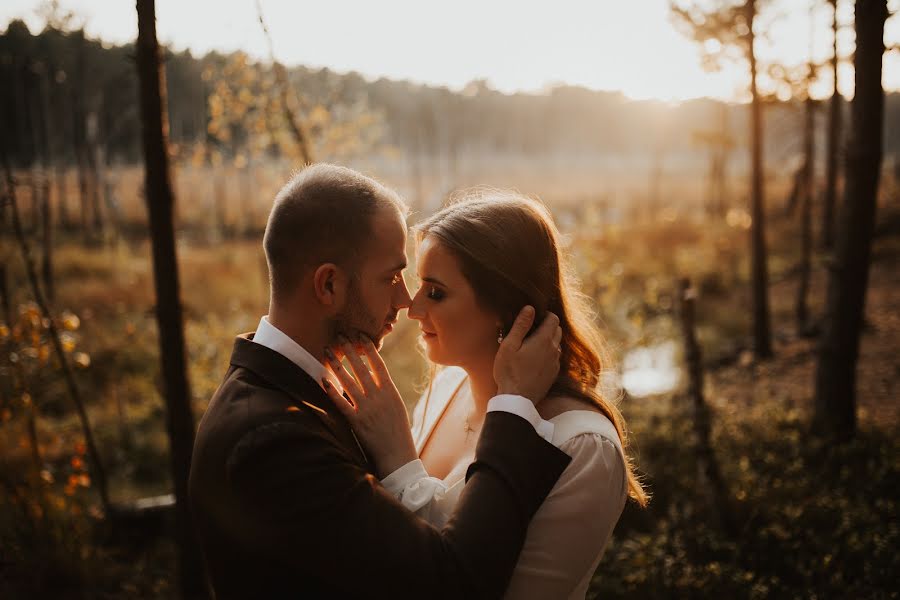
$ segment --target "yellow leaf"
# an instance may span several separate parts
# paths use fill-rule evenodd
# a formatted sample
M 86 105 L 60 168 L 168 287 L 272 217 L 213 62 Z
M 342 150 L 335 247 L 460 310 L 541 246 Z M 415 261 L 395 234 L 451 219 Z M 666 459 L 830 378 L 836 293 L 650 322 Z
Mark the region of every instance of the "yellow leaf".
M 62 324 L 64 329 L 71 331 L 77 330 L 80 325 L 80 320 L 76 314 L 67 311 L 63 313 L 62 320 Z
M 75 337 L 67 333 L 63 333 L 60 337 L 60 341 L 63 349 L 65 353 L 70 353 L 74 350 L 76 346 L 76 342 Z

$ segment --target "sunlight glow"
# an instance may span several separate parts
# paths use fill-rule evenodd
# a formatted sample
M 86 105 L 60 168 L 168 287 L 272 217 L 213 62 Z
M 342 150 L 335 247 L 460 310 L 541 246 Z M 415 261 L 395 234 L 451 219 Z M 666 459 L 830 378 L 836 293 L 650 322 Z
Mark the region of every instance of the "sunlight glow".
M 550 11 L 546 5 L 510 1 L 433 3 L 404 0 L 376 3 L 359 0 L 338 0 L 321 4 L 263 0 L 263 8 L 272 33 L 278 58 L 285 63 L 358 72 L 371 79 L 385 77 L 446 86 L 459 91 L 475 79 L 486 79 L 491 87 L 506 92 L 545 90 L 550 83 L 563 83 L 596 89 L 620 91 L 630 98 L 675 101 L 706 96 L 732 100 L 746 100 L 747 73 L 745 65 L 725 64 L 719 72 L 706 72 L 701 68 L 700 48 L 673 27 L 668 0 L 634 2 L 559 0 Z M 258 60 L 268 56 L 252 0 L 157 0 L 159 38 L 177 49 L 189 48 L 194 54 L 242 49 Z M 809 0 L 780 0 L 775 16 L 762 25 L 775 45 L 757 44 L 761 60 L 777 58 L 789 65 L 802 65 L 809 59 Z M 115 43 L 132 42 L 137 34 L 133 3 L 120 0 L 60 0 L 62 9 L 74 11 L 91 36 Z M 0 27 L 14 18 L 24 18 L 34 33 L 45 24 L 38 16 L 41 0 L 5 0 L 0 10 Z M 822 3 L 811 17 L 816 21 L 813 59 L 826 61 L 831 55 L 831 10 Z M 853 45 L 853 4 L 846 0 L 839 3 L 839 20 L 844 26 L 839 37 L 840 53 L 849 58 Z M 900 51 L 885 56 L 885 88 L 900 89 Z M 891 18 L 886 25 L 886 40 L 889 45 L 900 40 L 900 19 Z M 852 94 L 852 65 L 841 67 L 841 90 L 846 95 Z M 814 96 L 830 95 L 831 75 L 828 69 L 814 89 Z M 760 86 L 767 92 L 774 88 L 762 76 Z M 891 11 L 900 8 L 900 0 L 889 0 Z M 707 42 L 707 50 L 716 51 L 717 42 Z

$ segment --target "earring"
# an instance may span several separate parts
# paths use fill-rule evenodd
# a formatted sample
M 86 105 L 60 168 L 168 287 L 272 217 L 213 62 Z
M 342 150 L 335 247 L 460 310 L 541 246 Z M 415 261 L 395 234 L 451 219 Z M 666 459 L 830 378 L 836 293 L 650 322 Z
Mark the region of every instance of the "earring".
M 501 328 L 499 331 L 498 339 L 497 337 L 497 342 L 498 344 L 502 344 L 504 337 L 503 331 Z

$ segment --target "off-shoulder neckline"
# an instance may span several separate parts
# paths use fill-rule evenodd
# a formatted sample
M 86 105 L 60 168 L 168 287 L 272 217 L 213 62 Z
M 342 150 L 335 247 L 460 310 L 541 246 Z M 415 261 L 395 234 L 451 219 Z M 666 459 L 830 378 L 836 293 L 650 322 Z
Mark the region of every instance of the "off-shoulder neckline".
M 563 412 L 547 420 L 554 424 L 554 434 L 552 443 L 558 447 L 579 435 L 589 433 L 597 434 L 613 443 L 624 458 L 624 453 L 621 442 L 615 427 L 608 417 L 599 411 L 580 409 Z M 443 417 L 452 399 L 468 381 L 468 376 L 465 371 L 456 367 L 447 367 L 454 370 L 449 372 L 443 371 L 448 375 L 453 374 L 457 377 L 447 377 L 441 383 L 453 388 L 453 393 L 446 397 L 442 406 L 433 408 L 436 412 L 435 417 L 429 420 L 428 407 L 423 407 L 422 422 L 422 429 L 417 433 L 415 442 L 417 454 L 421 453 L 431 437 L 437 424 Z M 593 427 L 585 428 L 586 424 L 592 424 Z M 432 390 L 432 396 L 435 391 L 436 386 Z M 462 379 L 456 379 L 461 375 Z

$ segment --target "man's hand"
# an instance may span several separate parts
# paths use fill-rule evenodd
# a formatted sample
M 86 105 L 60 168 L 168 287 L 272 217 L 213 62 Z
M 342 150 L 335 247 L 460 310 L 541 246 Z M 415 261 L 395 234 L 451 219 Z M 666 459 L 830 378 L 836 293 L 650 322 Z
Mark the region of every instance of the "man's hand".
M 520 311 L 510 331 L 501 344 L 494 361 L 493 374 L 498 387 L 498 394 L 515 394 L 529 399 L 536 404 L 544 398 L 558 375 L 560 368 L 560 345 L 562 334 L 557 315 L 549 312 L 542 323 L 526 341 L 525 337 L 535 319 L 535 311 L 533 307 L 527 306 Z

